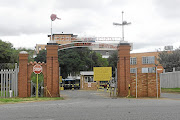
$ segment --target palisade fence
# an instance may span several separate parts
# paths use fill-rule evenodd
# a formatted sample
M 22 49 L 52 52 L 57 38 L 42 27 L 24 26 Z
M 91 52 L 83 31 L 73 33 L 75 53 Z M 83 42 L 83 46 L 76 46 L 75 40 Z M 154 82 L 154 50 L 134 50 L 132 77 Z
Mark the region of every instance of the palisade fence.
M 17 97 L 18 95 L 18 70 L 19 72 L 18 68 L 17 63 L 13 64 L 15 63 L 0 63 L 0 97 L 6 98 L 11 97 Z
M 160 74 L 161 86 L 161 88 L 180 88 L 180 71 L 177 71 L 173 70 L 173 72 L 169 72 L 163 73 Z

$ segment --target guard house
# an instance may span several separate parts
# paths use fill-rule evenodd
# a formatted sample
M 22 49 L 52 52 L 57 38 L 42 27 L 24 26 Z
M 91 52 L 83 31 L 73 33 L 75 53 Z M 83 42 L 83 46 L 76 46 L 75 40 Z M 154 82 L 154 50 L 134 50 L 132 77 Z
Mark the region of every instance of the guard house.
M 94 72 L 92 71 L 81 71 L 80 74 L 80 89 L 83 90 L 97 90 L 97 83 L 98 82 L 94 81 Z

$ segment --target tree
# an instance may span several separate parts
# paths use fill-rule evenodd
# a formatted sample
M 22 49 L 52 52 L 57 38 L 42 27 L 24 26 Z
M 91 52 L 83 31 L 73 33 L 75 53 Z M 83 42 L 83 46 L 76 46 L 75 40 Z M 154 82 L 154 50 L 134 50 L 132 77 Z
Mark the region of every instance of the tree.
M 72 49 L 68 49 L 61 51 L 58 52 L 59 56 L 59 62 L 61 69 L 61 76 L 62 74 L 63 78 L 65 78 L 71 73 L 72 75 L 76 75 L 77 74 L 81 71 L 87 71 L 91 70 L 91 68 L 93 64 L 93 62 L 90 56 L 91 56 L 91 51 L 87 48 L 74 48 Z
M 116 67 L 117 69 L 118 56 L 118 51 L 114 51 L 110 56 L 108 59 L 109 65 L 109 66 L 113 68 L 112 69 L 114 72 Z
M 61 75 L 65 78 L 70 74 L 74 75 L 79 74 L 80 71 L 92 71 L 93 69 L 93 67 L 104 67 L 108 66 L 108 62 L 106 58 L 101 58 L 103 57 L 99 54 L 93 51 L 89 50 L 89 48 L 72 48 L 74 49 L 69 49 L 58 51 L 58 57 L 59 65 L 61 68 Z M 34 60 L 38 62 L 46 62 L 46 50 L 41 50 L 43 51 L 40 51 L 36 58 Z
M 18 53 L 17 52 L 11 43 L 3 42 L 1 39 L 0 41 L 0 63 L 13 63 L 17 62 L 17 55 Z
M 98 60 L 97 64 L 98 66 L 96 67 L 107 67 L 108 65 L 108 60 L 106 58 L 102 58 L 102 55 L 100 53 L 96 53 L 97 57 L 98 55 Z
M 39 62 L 46 62 L 46 58 L 47 52 L 46 50 L 42 50 L 39 52 L 40 53 L 36 55 L 38 56 L 34 58 L 34 61 Z
M 24 51 L 26 51 L 28 54 L 28 62 L 33 61 L 34 61 L 34 60 L 33 56 L 35 51 L 33 49 L 27 48 L 21 48 L 21 47 L 16 50 L 19 55 L 19 52 Z M 18 56 L 18 55 L 17 54 L 17 56 Z
M 31 75 L 31 79 L 33 83 L 37 83 L 37 75 L 33 72 Z M 43 73 L 40 73 L 38 76 L 38 82 L 41 83 L 43 82 L 44 78 Z
M 180 70 L 179 68 L 180 66 L 180 49 L 177 49 L 171 52 L 166 51 L 160 52 L 158 56 L 159 56 L 158 60 L 159 62 L 163 67 L 166 71 L 167 72 L 171 72 L 173 69 L 174 66 L 176 69 L 176 70 Z

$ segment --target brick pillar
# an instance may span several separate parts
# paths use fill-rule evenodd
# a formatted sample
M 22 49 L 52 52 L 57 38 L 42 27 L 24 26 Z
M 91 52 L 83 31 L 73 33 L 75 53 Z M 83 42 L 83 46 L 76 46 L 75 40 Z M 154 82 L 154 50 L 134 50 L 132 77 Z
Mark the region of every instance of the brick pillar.
M 122 97 L 126 97 L 128 94 L 128 90 L 130 82 L 130 44 L 128 43 L 120 43 L 118 47 L 118 54 L 119 60 L 117 65 L 118 71 L 118 96 Z
M 46 59 L 47 65 L 47 88 L 52 96 L 53 97 L 58 97 L 60 96 L 59 89 L 59 70 L 58 55 L 58 45 L 55 43 L 48 43 L 46 47 L 47 53 L 47 59 L 46 57 L 47 61 Z M 48 93 L 48 97 L 50 96 Z
M 21 97 L 28 97 L 27 88 L 28 83 L 27 78 L 27 71 L 28 57 L 28 53 L 24 51 L 23 51 L 19 53 L 19 67 L 18 82 L 18 96 Z

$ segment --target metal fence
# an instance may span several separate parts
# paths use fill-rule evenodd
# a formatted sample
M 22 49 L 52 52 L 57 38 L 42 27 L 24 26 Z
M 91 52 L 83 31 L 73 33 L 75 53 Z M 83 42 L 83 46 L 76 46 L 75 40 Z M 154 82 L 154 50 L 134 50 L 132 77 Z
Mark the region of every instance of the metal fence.
M 180 88 L 180 71 L 172 71 L 174 72 L 161 73 L 160 76 L 161 84 L 161 88 Z
M 14 64 L 14 69 L 3 69 L 1 67 L 0 72 L 0 97 L 5 97 L 3 98 L 12 97 L 17 97 L 18 95 L 18 70 L 17 63 Z M 5 67 L 7 68 L 7 66 Z

